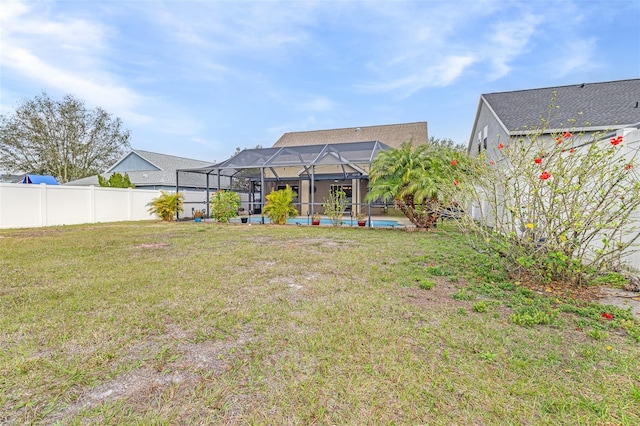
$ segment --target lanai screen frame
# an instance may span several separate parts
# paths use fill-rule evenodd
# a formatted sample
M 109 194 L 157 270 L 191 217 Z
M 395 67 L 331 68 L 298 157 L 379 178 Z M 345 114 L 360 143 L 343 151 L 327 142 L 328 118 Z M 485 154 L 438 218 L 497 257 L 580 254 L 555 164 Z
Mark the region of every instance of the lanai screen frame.
M 176 170 L 176 192 L 179 192 L 179 173 L 185 173 L 206 174 L 206 184 L 207 216 L 209 216 L 210 182 L 210 176 L 214 174 L 217 178 L 217 188 L 221 190 L 220 179 L 223 175 L 230 178 L 229 187 L 231 187 L 233 178 L 243 171 L 259 170 L 259 174 L 244 175 L 243 178 L 256 182 L 260 181 L 260 205 L 262 210 L 265 198 L 265 181 L 279 181 L 292 179 L 280 179 L 277 172 L 278 168 L 287 167 L 302 167 L 301 173 L 295 178 L 300 181 L 306 173 L 313 189 L 315 181 L 335 179 L 336 175 L 318 175 L 320 179 L 316 179 L 315 166 L 339 166 L 345 179 L 354 178 L 359 180 L 368 176 L 368 171 L 373 161 L 379 152 L 391 147 L 378 141 L 368 141 L 366 142 L 350 142 L 331 144 L 321 144 L 275 147 L 254 149 L 246 149 L 225 161 L 201 168 L 183 169 Z M 311 214 L 315 209 L 315 202 L 314 191 L 311 191 Z M 269 170 L 275 177 L 271 178 L 265 178 L 265 170 Z M 346 167 L 350 167 L 356 172 L 347 172 Z

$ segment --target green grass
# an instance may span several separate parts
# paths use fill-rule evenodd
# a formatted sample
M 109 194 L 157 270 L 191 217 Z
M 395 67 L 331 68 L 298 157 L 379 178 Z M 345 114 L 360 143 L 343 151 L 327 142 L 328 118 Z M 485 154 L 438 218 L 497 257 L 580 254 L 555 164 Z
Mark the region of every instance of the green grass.
M 510 282 L 497 260 L 472 252 L 465 238 L 446 226 L 431 233 L 322 227 L 130 223 L 0 231 L 0 423 L 129 424 L 640 424 L 640 327 L 628 312 L 579 301 L 550 299 Z M 603 308 L 615 316 L 612 321 L 602 319 Z

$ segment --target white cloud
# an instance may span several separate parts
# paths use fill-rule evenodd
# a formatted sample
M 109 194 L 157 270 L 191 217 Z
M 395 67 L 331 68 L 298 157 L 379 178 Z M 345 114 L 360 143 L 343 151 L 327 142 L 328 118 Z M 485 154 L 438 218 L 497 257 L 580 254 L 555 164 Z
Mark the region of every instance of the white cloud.
M 330 110 L 335 107 L 335 103 L 326 97 L 322 96 L 318 96 L 311 99 L 301 104 L 300 109 L 306 111 L 313 111 L 317 112 L 326 111 Z
M 140 123 L 149 122 L 150 118 L 134 111 L 145 99 L 117 80 L 117 76 L 104 71 L 106 60 L 102 57 L 108 49 L 107 34 L 109 30 L 101 24 L 80 19 L 55 16 L 48 9 L 40 7 L 43 3 L 29 3 L 11 2 L 4 3 L 0 17 L 1 36 L 3 41 L 2 60 L 0 64 L 3 74 L 32 86 L 50 91 L 58 91 L 64 94 L 72 94 L 92 105 L 100 106 L 123 119 Z
M 542 17 L 531 14 L 526 14 L 520 19 L 511 19 L 497 23 L 491 27 L 491 35 L 488 37 L 487 44 L 484 50 L 485 59 L 491 62 L 493 69 L 488 79 L 494 80 L 502 77 L 506 75 L 511 71 L 511 67 L 510 63 L 516 58 L 522 55 L 528 54 L 527 50 L 532 38 L 536 31 L 537 26 L 541 23 Z

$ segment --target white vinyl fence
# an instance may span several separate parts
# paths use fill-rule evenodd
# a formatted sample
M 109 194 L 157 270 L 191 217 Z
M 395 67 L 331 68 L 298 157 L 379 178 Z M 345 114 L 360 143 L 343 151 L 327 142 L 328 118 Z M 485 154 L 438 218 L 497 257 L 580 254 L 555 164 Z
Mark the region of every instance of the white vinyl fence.
M 88 223 L 145 220 L 156 218 L 148 212 L 146 204 L 160 195 L 160 190 L 124 189 L 115 188 L 47 185 L 13 184 L 0 183 L 0 228 L 16 228 L 79 224 Z

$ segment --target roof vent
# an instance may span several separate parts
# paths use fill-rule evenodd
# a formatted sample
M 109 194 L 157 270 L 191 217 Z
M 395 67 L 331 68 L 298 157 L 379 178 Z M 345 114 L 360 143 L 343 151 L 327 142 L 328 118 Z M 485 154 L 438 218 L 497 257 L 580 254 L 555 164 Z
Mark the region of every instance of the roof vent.
M 585 83 L 582 83 L 580 86 L 580 88 L 584 88 L 585 87 Z
M 358 128 L 357 127 L 355 131 L 357 132 L 360 132 L 361 130 L 361 128 L 359 127 Z
M 639 103 L 639 101 L 636 101 L 635 106 L 635 108 L 638 108 L 639 106 L 640 101 Z

